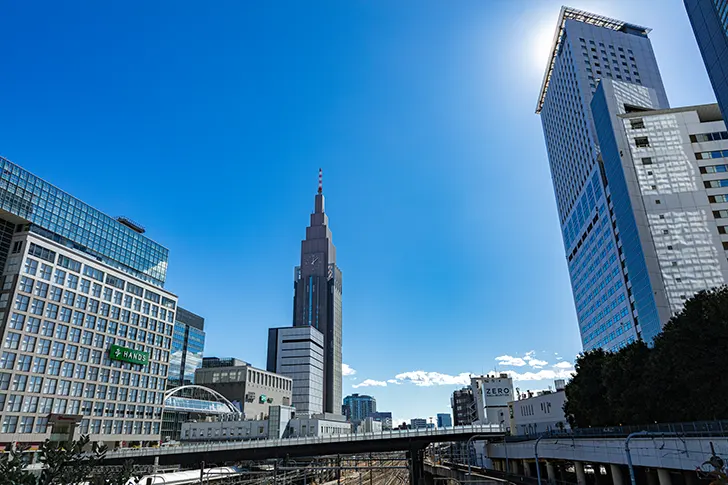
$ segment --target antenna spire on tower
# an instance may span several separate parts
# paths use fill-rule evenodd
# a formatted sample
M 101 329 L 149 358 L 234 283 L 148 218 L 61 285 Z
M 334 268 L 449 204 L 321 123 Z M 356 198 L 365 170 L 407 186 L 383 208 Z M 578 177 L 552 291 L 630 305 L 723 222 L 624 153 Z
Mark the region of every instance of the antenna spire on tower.
M 322 194 L 322 170 L 320 167 L 319 171 L 318 182 L 318 194 Z

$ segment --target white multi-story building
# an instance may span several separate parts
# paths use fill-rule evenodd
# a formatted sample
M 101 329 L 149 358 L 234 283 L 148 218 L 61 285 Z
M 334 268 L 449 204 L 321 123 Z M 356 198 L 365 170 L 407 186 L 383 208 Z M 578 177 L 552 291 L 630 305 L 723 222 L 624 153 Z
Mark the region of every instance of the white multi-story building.
M 562 431 L 570 429 L 563 407 L 566 401 L 564 389 L 557 389 L 557 391 L 542 391 L 536 395 L 508 403 L 510 431 L 512 435 L 527 435 Z
M 503 372 L 497 376 L 494 375 L 476 376 L 471 377 L 471 385 L 477 418 L 477 422 L 481 423 L 498 424 L 504 425 L 508 420 L 507 414 L 508 406 L 508 402 L 512 400 L 514 395 L 513 388 L 513 379 Z
M 612 179 L 609 200 L 610 208 L 626 222 L 619 226 L 621 261 L 633 267 L 643 261 L 644 271 L 629 280 L 630 301 L 644 294 L 653 299 L 661 322 L 666 323 L 674 313 L 680 311 L 686 300 L 699 291 L 723 285 L 728 281 L 728 260 L 725 253 L 728 248 L 728 133 L 717 104 L 668 109 L 662 109 L 654 89 L 612 80 L 603 80 L 594 96 L 592 105 L 605 173 Z M 585 336 L 586 341 L 605 339 L 602 327 L 594 327 Z
M 297 326 L 269 329 L 268 354 L 267 370 L 292 379 L 292 404 L 296 409 L 297 416 L 308 416 L 322 413 L 324 406 L 323 400 L 324 382 L 324 336 L 320 331 L 311 326 Z
M 0 442 L 39 443 L 53 436 L 89 434 L 91 439 L 119 447 L 134 441 L 143 445 L 159 442 L 163 402 L 177 302 L 177 297 L 162 288 L 166 272 L 167 250 L 142 235 L 143 229 L 125 219 L 114 220 L 4 159 L 0 159 L 0 264 L 2 279 L 0 291 L 0 327 L 2 346 L 0 353 Z

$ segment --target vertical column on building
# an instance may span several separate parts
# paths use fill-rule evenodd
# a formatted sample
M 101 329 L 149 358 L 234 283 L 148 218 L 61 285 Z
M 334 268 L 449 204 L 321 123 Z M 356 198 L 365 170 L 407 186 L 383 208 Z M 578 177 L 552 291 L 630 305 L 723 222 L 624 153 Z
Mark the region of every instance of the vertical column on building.
M 586 485 L 586 477 L 583 462 L 579 461 L 574 461 L 574 466 L 577 479 L 577 484 L 580 485 Z

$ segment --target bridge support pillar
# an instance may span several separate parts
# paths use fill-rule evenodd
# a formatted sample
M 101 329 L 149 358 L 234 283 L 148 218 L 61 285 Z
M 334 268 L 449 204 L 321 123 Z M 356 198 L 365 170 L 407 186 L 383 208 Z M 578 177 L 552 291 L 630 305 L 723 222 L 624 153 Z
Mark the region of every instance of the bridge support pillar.
M 692 471 L 687 471 L 687 470 L 682 472 L 685 480 L 686 485 L 698 485 L 698 482 L 696 472 Z
M 595 485 L 606 485 L 606 484 L 601 473 L 601 464 L 597 463 L 592 463 L 592 466 L 594 470 Z
M 531 477 L 532 476 L 531 472 L 531 468 L 529 462 L 526 460 L 522 460 L 523 474 L 523 475 L 527 477 Z
M 671 477 L 670 473 L 668 469 L 660 468 L 657 471 L 659 482 L 660 485 L 671 485 L 672 483 Z
M 407 454 L 410 462 L 410 485 L 425 485 L 424 472 L 424 448 L 411 448 Z
M 657 472 L 653 469 L 645 469 L 645 472 L 647 480 L 647 485 L 658 485 L 658 479 Z
M 548 481 L 552 484 L 556 482 L 557 478 L 554 463 L 551 461 L 546 461 L 546 466 Z
M 586 477 L 583 462 L 579 461 L 574 461 L 575 472 L 577 479 L 577 485 L 586 485 Z
M 624 480 L 622 470 L 620 466 L 615 464 L 610 464 L 610 469 L 612 477 L 613 483 L 615 485 L 624 485 Z

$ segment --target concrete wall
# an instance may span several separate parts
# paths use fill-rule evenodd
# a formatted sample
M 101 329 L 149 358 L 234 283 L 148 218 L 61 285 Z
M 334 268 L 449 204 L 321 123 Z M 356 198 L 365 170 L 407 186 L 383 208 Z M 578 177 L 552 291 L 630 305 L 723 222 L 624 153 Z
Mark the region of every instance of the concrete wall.
M 633 466 L 687 470 L 694 470 L 711 456 L 710 442 L 714 445 L 716 454 L 726 459 L 728 455 L 728 438 L 722 437 L 700 438 L 655 437 L 655 438 L 636 438 L 631 440 L 630 445 Z M 557 439 L 542 439 L 539 444 L 538 453 L 540 458 L 608 464 L 627 464 L 624 438 L 602 439 L 578 439 L 561 438 Z M 487 455 L 492 459 L 505 459 L 506 454 L 504 446 L 508 447 L 507 452 L 509 459 L 533 459 L 536 440 L 523 441 L 525 442 L 493 443 L 487 444 Z
M 512 416 L 510 421 L 511 433 L 515 435 L 521 435 L 538 434 L 547 431 L 557 431 L 563 428 L 568 430 L 569 426 L 564 414 L 563 407 L 566 400 L 564 391 L 559 391 L 513 402 L 509 404 L 512 408 Z

